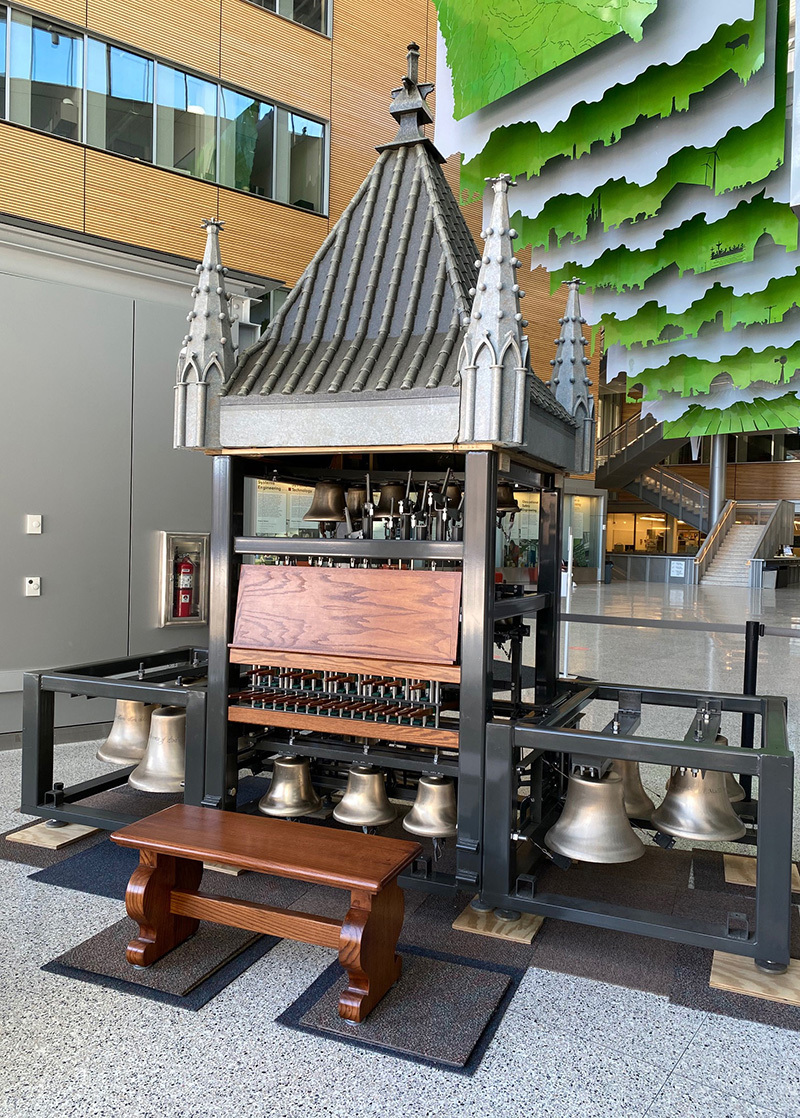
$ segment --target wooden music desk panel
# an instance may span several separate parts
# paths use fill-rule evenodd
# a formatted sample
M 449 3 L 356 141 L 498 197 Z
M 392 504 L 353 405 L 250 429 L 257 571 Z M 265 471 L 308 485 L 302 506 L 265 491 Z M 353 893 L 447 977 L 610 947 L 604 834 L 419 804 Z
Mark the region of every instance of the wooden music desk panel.
M 423 852 L 419 843 L 298 823 L 177 804 L 114 833 L 111 841 L 140 850 L 140 861 L 125 892 L 127 913 L 139 924 L 139 936 L 128 945 L 127 958 L 132 965 L 148 966 L 193 935 L 201 919 L 336 949 L 349 981 L 339 1000 L 340 1017 L 360 1023 L 399 978 L 402 961 L 395 951 L 403 921 L 404 899 L 396 877 Z M 252 871 L 346 889 L 351 893 L 351 906 L 343 922 L 322 916 L 199 892 L 204 862 L 242 867 Z
M 460 572 L 246 565 L 241 568 L 233 645 L 246 648 L 436 663 L 456 662 L 461 580 Z

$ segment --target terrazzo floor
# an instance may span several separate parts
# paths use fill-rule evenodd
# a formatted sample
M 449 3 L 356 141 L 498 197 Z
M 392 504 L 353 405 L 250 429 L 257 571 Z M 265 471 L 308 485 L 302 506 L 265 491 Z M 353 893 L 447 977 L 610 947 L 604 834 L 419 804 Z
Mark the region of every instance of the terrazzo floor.
M 0 861 L 0 991 L 4 1003 L 0 1021 L 0 1116 L 71 1118 L 243 1118 L 341 1115 L 494 1118 L 753 1118 L 800 1116 L 800 1046 L 798 1034 L 671 1005 L 665 997 L 536 969 L 528 970 L 482 1063 L 472 1078 L 294 1032 L 275 1024 L 273 1019 L 306 989 L 332 959 L 325 949 L 284 941 L 196 1014 L 40 971 L 41 964 L 121 918 L 121 903 L 29 881 L 30 867 Z M 740 690 L 744 643 L 740 637 L 572 624 L 569 631 L 569 671 L 623 683 Z M 800 625 L 800 588 L 761 592 L 621 584 L 577 589 L 573 599 L 574 612 L 741 622 L 751 615 L 773 625 Z M 790 697 L 790 741 L 800 738 L 800 642 L 764 638 L 759 690 Z M 0 830 L 19 825 L 19 751 L 0 752 Z M 92 742 L 58 746 L 58 778 L 71 782 L 101 771 Z M 687 717 L 659 710 L 643 721 L 643 730 L 683 737 Z M 664 771 L 652 768 L 644 782 L 660 794 Z

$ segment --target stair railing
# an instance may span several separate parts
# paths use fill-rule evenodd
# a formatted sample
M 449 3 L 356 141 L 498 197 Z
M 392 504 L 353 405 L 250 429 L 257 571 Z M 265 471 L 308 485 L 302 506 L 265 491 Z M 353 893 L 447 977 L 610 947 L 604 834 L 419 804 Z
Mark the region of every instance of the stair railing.
M 763 584 L 763 574 L 765 561 L 774 557 L 783 545 L 792 543 L 794 534 L 794 502 L 782 500 L 774 503 L 774 508 L 765 525 L 749 563 L 749 586 L 754 589 L 761 589 Z
M 651 414 L 633 416 L 607 434 L 596 443 L 596 464 L 601 465 L 631 445 L 646 432 L 660 425 Z
M 707 490 L 680 475 L 660 467 L 652 467 L 646 470 L 634 481 L 653 495 L 658 508 L 663 508 L 663 501 L 667 501 L 674 507 L 684 511 L 688 510 L 700 519 L 701 525 L 708 524 L 709 514 L 709 495 Z
M 736 502 L 728 499 L 721 514 L 694 559 L 694 575 L 693 582 L 696 584 L 702 581 L 707 569 L 717 554 L 721 545 L 735 521 L 736 513 Z

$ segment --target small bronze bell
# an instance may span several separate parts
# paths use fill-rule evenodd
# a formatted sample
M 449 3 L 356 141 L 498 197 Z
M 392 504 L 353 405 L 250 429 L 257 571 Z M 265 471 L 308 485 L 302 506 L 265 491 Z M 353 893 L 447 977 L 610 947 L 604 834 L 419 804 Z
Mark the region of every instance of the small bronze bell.
M 617 773 L 621 776 L 623 784 L 623 797 L 626 813 L 630 819 L 649 820 L 652 813 L 655 809 L 655 805 L 643 787 L 640 772 L 639 763 L 634 761 L 614 759 L 610 770 Z
M 184 708 L 175 706 L 163 706 L 152 712 L 150 730 L 146 750 L 139 764 L 128 777 L 128 784 L 137 790 L 158 793 L 174 793 L 182 791 L 185 769 L 185 743 L 186 713 Z
M 665 798 L 653 814 L 652 823 L 662 833 L 696 841 L 731 841 L 745 836 L 746 828 L 733 809 L 727 792 L 725 774 L 711 770 L 678 768 L 672 770 Z
M 636 860 L 644 854 L 644 845 L 632 829 L 624 807 L 622 778 L 617 772 L 609 771 L 601 780 L 595 780 L 576 775 L 570 775 L 565 803 L 560 818 L 546 834 L 544 839 L 546 846 L 555 852 L 579 861 L 606 864 L 622 863 Z
M 343 485 L 337 481 L 318 481 L 315 486 L 310 507 L 303 517 L 303 521 L 334 522 L 342 522 L 346 519 L 344 513 L 345 503 Z
M 413 807 L 403 820 L 403 828 L 414 834 L 435 839 L 454 837 L 457 832 L 457 811 L 454 782 L 451 778 L 434 775 L 424 775 L 419 778 L 417 795 Z
M 348 489 L 346 495 L 346 506 L 353 522 L 362 518 L 364 506 L 367 501 L 367 493 L 365 485 L 351 485 Z
M 497 488 L 497 499 L 496 508 L 498 513 L 519 512 L 520 507 L 514 495 L 513 489 L 511 485 L 506 483 L 500 483 Z
M 446 503 L 447 508 L 451 509 L 455 509 L 459 507 L 463 494 L 462 486 L 457 482 L 452 482 L 447 485 L 445 493 Z
M 300 817 L 317 811 L 321 806 L 321 801 L 311 783 L 309 759 L 296 756 L 283 756 L 274 759 L 272 780 L 269 789 L 259 802 L 258 811 L 271 816 L 290 818 Z
M 148 740 L 152 715 L 157 706 L 136 701 L 116 700 L 114 721 L 109 735 L 96 754 L 98 760 L 120 764 L 130 764 L 140 761 L 144 755 Z
M 400 501 L 405 500 L 406 488 L 405 484 L 399 483 L 387 483 L 381 487 L 378 503 L 375 508 L 374 515 L 376 519 L 384 519 L 399 515 Z
M 392 822 L 396 817 L 397 811 L 387 797 L 384 776 L 381 770 L 371 765 L 354 765 L 349 769 L 347 787 L 344 795 L 333 811 L 333 816 L 337 821 L 352 826 L 368 828 L 382 826 Z

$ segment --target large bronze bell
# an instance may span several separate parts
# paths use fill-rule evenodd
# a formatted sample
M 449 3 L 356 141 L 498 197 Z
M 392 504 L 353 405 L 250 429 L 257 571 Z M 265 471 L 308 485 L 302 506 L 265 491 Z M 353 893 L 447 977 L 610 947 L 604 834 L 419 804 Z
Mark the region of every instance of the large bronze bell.
M 434 775 L 424 775 L 419 778 L 417 795 L 413 807 L 403 820 L 403 828 L 414 834 L 435 839 L 454 837 L 457 832 L 457 811 L 454 782 L 451 778 Z
M 595 780 L 576 775 L 570 775 L 565 803 L 560 818 L 546 834 L 544 840 L 547 847 L 557 853 L 579 861 L 607 864 L 620 863 L 636 860 L 644 854 L 644 845 L 632 829 L 625 810 L 623 795 L 623 779 L 617 772 L 609 771 L 601 780 Z
M 728 797 L 731 802 L 738 802 L 743 801 L 746 797 L 745 790 L 732 773 L 725 773 L 726 790 Z M 724 735 L 718 734 L 715 741 L 716 746 L 728 747 L 729 741 Z
M 343 522 L 345 518 L 344 510 L 345 506 L 345 498 L 342 484 L 337 481 L 318 481 L 315 486 L 310 507 L 303 517 L 303 521 L 334 522 Z
M 497 495 L 496 508 L 498 513 L 516 512 L 520 511 L 520 507 L 514 495 L 513 489 L 511 485 L 506 483 L 500 483 L 497 488 Z
M 614 759 L 610 769 L 621 776 L 623 784 L 623 799 L 626 813 L 631 819 L 649 820 L 655 808 L 655 804 L 644 789 L 641 779 L 639 763 L 634 761 Z
M 746 828 L 733 809 L 727 792 L 725 773 L 709 770 L 678 768 L 672 770 L 665 798 L 653 814 L 652 823 L 662 833 L 695 841 L 731 841 L 745 836 Z
M 142 759 L 147 745 L 152 715 L 157 706 L 136 701 L 116 700 L 113 724 L 108 737 L 98 750 L 96 756 L 98 760 L 120 764 L 131 764 Z
M 272 780 L 269 789 L 259 802 L 258 807 L 259 811 L 267 815 L 288 818 L 300 817 L 317 811 L 321 806 L 321 801 L 311 783 L 309 759 L 296 756 L 283 756 L 274 759 Z
M 185 768 L 185 743 L 186 713 L 184 708 L 175 706 L 163 706 L 152 713 L 149 736 L 145 752 L 139 764 L 128 777 L 129 785 L 138 790 L 159 793 L 173 793 L 182 791 Z
M 459 507 L 463 495 L 463 491 L 459 482 L 452 482 L 447 485 L 445 493 L 446 505 L 448 509 L 455 509 Z
M 405 499 L 406 487 L 404 483 L 388 483 L 381 486 L 379 500 L 375 508 L 374 515 L 376 519 L 384 519 L 399 515 L 401 501 Z
M 349 769 L 347 787 L 344 795 L 333 811 L 333 816 L 337 821 L 352 826 L 369 828 L 386 825 L 396 819 L 397 809 L 389 802 L 383 772 L 373 765 L 354 765 Z

